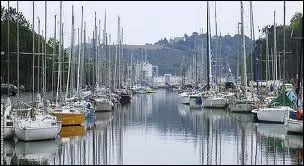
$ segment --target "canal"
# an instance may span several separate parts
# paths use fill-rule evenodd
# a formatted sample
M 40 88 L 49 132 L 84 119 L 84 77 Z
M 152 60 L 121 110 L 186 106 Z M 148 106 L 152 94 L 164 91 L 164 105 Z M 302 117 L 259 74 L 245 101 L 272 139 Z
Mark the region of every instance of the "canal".
M 134 95 L 132 101 L 129 105 L 119 105 L 113 112 L 95 113 L 95 115 L 87 118 L 86 123 L 81 126 L 63 127 L 60 132 L 60 136 L 55 140 L 51 140 L 35 142 L 5 141 L 4 144 L 5 160 L 6 164 L 33 164 L 62 165 L 123 164 L 179 164 L 246 165 L 280 165 L 303 164 L 303 136 L 286 134 L 283 124 L 274 124 L 252 123 L 251 118 L 251 114 L 234 114 L 224 110 L 190 110 L 188 105 L 177 104 L 177 92 L 169 92 L 164 89 L 157 89 L 154 94 L 142 94 Z

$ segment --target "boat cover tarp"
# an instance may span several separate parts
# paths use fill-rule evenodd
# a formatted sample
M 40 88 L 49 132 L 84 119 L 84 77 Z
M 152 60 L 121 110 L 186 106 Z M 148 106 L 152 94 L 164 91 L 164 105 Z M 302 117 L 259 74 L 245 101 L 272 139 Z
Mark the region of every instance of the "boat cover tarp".
M 290 89 L 289 90 L 283 91 L 281 91 L 279 95 L 274 99 L 271 101 L 269 105 L 272 105 L 274 103 L 278 103 L 279 105 L 292 107 L 292 103 L 294 103 L 298 102 L 298 106 L 301 107 L 302 105 L 301 101 L 297 99 L 297 97 L 295 93 Z

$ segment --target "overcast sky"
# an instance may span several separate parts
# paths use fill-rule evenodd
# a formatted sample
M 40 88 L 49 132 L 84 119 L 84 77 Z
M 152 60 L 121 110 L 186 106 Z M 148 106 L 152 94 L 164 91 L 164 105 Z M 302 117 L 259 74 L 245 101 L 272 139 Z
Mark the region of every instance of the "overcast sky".
M 105 10 L 107 13 L 107 32 L 111 34 L 113 40 L 116 44 L 117 38 L 117 16 L 121 16 L 121 24 L 124 29 L 124 43 L 129 44 L 139 44 L 154 43 L 162 38 L 180 37 L 186 34 L 191 35 L 193 31 L 200 32 L 202 27 L 205 34 L 206 30 L 206 1 L 123 1 L 63 1 L 63 9 L 64 37 L 64 43 L 65 47 L 70 46 L 72 5 L 74 5 L 76 36 L 77 43 L 77 28 L 80 28 L 81 16 L 81 6 L 84 5 L 84 19 L 87 29 L 87 36 L 92 37 L 94 22 L 94 12 L 97 11 L 97 25 L 100 18 L 103 28 L 104 16 Z M 274 20 L 274 11 L 276 11 L 276 21 L 278 25 L 283 24 L 283 1 L 253 1 L 253 8 L 255 35 L 257 39 L 259 35 L 257 28 L 269 24 L 273 24 Z M 240 20 L 240 1 L 216 1 L 217 11 L 217 19 L 218 31 L 224 35 L 228 34 L 233 35 L 237 32 L 237 24 Z M 47 1 L 47 37 L 53 36 L 54 32 L 54 17 L 55 13 L 59 22 L 59 1 Z M 286 1 L 286 24 L 289 24 L 289 21 L 295 12 L 299 12 L 303 13 L 303 1 Z M 41 21 L 41 30 L 44 29 L 44 17 L 45 1 L 37 1 L 35 4 L 35 29 L 38 30 L 38 21 L 37 16 L 39 16 Z M 19 9 L 32 24 L 32 1 L 19 1 Z M 249 23 L 249 1 L 244 1 L 244 11 L 245 35 L 250 36 Z M 210 4 L 211 34 L 215 34 L 214 10 L 215 2 L 210 0 Z M 10 6 L 16 7 L 17 1 L 10 1 Z M 7 1 L 1 1 L 1 6 L 7 7 Z M 57 30 L 60 28 L 57 25 Z

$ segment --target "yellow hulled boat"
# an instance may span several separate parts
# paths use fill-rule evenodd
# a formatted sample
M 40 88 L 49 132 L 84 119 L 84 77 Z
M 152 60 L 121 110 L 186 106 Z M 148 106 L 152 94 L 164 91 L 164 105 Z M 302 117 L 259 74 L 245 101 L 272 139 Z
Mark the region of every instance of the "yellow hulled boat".
M 63 107 L 58 107 L 53 109 L 53 110 L 50 114 L 58 118 L 56 119 L 60 121 L 62 122 L 62 126 L 78 125 L 82 124 L 85 120 L 85 114 L 79 111 L 75 108 L 70 106 L 61 106 Z

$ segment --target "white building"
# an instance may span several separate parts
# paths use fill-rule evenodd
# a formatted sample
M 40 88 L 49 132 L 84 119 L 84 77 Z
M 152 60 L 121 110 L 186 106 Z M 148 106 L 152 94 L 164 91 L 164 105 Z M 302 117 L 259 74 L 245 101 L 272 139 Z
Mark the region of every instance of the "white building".
M 153 77 L 153 81 L 154 85 L 157 85 L 164 86 L 166 83 L 165 79 L 166 80 L 165 76 L 166 74 L 163 76 L 157 76 Z M 170 77 L 170 80 L 171 81 L 167 80 L 167 83 L 172 84 L 170 85 L 175 84 L 179 84 L 181 83 L 182 77 L 180 76 L 173 76 L 170 74 L 168 74 L 167 77 L 168 80 L 168 77 Z
M 152 80 L 153 74 L 153 65 L 146 61 L 146 62 L 141 63 L 137 61 L 135 65 L 135 72 L 134 74 L 136 82 L 139 83 L 141 80 L 141 76 L 142 78 L 142 80 Z

